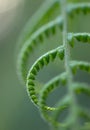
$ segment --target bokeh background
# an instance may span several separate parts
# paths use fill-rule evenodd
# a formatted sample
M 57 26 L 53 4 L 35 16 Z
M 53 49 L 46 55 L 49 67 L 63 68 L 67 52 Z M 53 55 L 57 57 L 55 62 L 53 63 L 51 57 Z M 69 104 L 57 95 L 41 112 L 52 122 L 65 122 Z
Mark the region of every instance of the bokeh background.
M 23 27 L 30 18 L 35 12 L 39 8 L 43 1 L 41 0 L 6 0 L 1 0 L 0 3 L 0 130 L 40 130 L 44 130 L 49 129 L 47 123 L 44 122 L 41 118 L 39 112 L 31 102 L 28 97 L 25 87 L 21 85 L 18 79 L 16 71 L 16 65 L 15 52 L 17 41 Z M 69 20 L 69 26 L 68 30 L 71 32 L 90 32 L 90 15 L 84 16 L 86 15 L 80 14 L 79 16 L 75 16 L 74 20 Z M 75 43 L 75 48 L 71 51 L 72 59 L 82 60 L 89 61 L 90 63 L 90 45 L 86 44 Z M 45 82 L 56 75 L 64 69 L 62 64 L 58 62 L 57 63 L 51 64 L 47 69 L 40 73 L 40 80 Z M 78 71 L 77 75 L 76 75 L 74 80 L 77 81 L 90 83 L 90 75 L 85 72 Z M 58 97 L 62 96 L 64 94 L 65 90 L 64 91 L 62 88 L 63 92 L 61 91 L 57 91 L 51 95 L 50 100 L 51 104 L 58 99 Z M 90 105 L 89 99 L 87 96 L 81 95 L 80 98 L 80 102 L 81 104 L 87 106 L 89 109 Z M 52 44 L 53 48 L 55 43 L 55 46 L 60 45 L 53 42 L 61 40 L 54 37 L 48 40 L 53 43 Z M 40 52 L 41 49 L 43 52 L 52 46 L 47 44 L 47 45 L 46 49 L 45 46 L 43 51 L 42 47 L 38 52 L 32 56 L 37 56 L 37 53 L 41 53 Z M 32 58 L 32 62 L 34 62 L 34 58 Z

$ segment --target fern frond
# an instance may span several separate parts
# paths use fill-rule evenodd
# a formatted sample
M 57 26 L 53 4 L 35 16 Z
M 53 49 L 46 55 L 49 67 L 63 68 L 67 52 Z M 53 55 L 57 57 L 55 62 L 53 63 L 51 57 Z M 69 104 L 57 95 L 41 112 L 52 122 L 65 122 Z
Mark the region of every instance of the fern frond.
M 36 87 L 34 83 L 35 77 L 36 76 L 38 71 L 40 71 L 40 69 L 46 65 L 48 65 L 50 62 L 55 60 L 56 56 L 59 56 L 61 60 L 64 58 L 64 52 L 63 47 L 58 47 L 58 48 L 51 51 L 50 51 L 44 55 L 39 58 L 34 64 L 30 70 L 27 77 L 27 85 L 28 91 L 31 97 L 32 101 L 36 104 L 38 104 L 38 100 L 35 92 L 35 87 Z
M 49 23 L 45 25 L 38 30 L 33 34 L 29 35 L 29 37 L 25 42 L 23 39 L 24 45 L 22 47 L 21 51 L 18 57 L 19 57 L 18 60 L 18 70 L 19 72 L 20 70 L 19 75 L 21 75 L 20 77 L 25 80 L 26 76 L 26 74 L 23 69 L 24 68 L 25 68 L 26 71 L 25 64 L 27 61 L 28 57 L 32 51 L 35 47 L 35 44 L 38 44 L 37 40 L 38 38 L 40 42 L 39 43 L 43 41 L 44 40 L 42 34 L 45 33 L 45 34 L 48 38 L 48 35 L 50 29 L 52 33 L 53 31 L 53 34 L 55 34 L 55 30 L 56 26 L 60 27 L 61 31 L 62 30 L 63 18 L 61 17 L 59 17 Z M 77 4 L 75 4 L 71 6 L 71 5 L 67 8 L 67 12 L 69 16 L 74 15 L 76 13 L 78 12 L 76 11 L 82 11 L 84 14 L 85 10 L 87 13 L 90 12 L 90 4 L 86 3 L 86 4 L 85 3 L 81 4 L 78 4 L 78 7 Z M 69 40 L 71 37 L 72 37 L 73 40 L 73 38 L 74 37 L 76 37 L 76 39 L 80 41 L 79 38 L 80 40 L 80 37 L 81 33 L 80 35 L 74 34 L 74 36 L 73 37 L 71 35 L 70 33 L 69 36 Z M 89 35 L 87 34 L 83 33 L 85 34 L 81 34 L 85 36 L 84 37 L 87 35 L 89 36 L 86 37 L 90 38 Z M 82 39 L 82 40 L 86 40 L 84 39 L 86 38 Z M 70 44 L 72 42 L 71 40 Z M 19 42 L 20 44 L 22 43 L 20 42 Z M 30 23 L 29 25 L 31 25 Z M 22 67 L 23 65 L 24 67 Z M 31 28 L 30 29 L 31 31 Z
M 17 49 L 17 52 L 19 52 L 17 60 L 17 68 L 18 74 L 20 78 L 26 85 L 28 94 L 31 99 L 31 100 L 38 108 L 43 118 L 55 128 L 55 130 L 59 128 L 72 129 L 72 128 L 79 118 L 83 118 L 89 122 L 90 122 L 90 116 L 88 110 L 84 108 L 77 104 L 76 97 L 78 94 L 82 93 L 88 95 L 89 98 L 90 96 L 90 87 L 88 84 L 84 83 L 75 82 L 74 83 L 73 78 L 77 71 L 79 69 L 86 72 L 90 73 L 90 64 L 89 62 L 81 61 L 75 61 L 70 59 L 70 55 L 69 53 L 71 48 L 67 47 L 69 46 L 74 47 L 75 43 L 75 41 L 77 41 L 81 43 L 86 43 L 90 44 L 90 33 L 85 32 L 81 33 L 77 33 L 69 32 L 67 30 L 67 18 L 69 18 L 73 19 L 74 16 L 79 14 L 82 13 L 86 15 L 90 14 L 90 3 L 82 3 L 74 2 L 76 3 L 71 3 L 71 1 L 67 4 L 66 0 L 47 0 L 42 6 L 40 9 L 32 18 L 28 23 L 19 39 L 18 43 L 19 45 Z M 56 59 L 57 56 L 60 60 L 64 60 L 65 64 L 65 71 L 59 75 L 54 78 L 44 85 L 42 85 L 42 87 L 37 93 L 37 87 L 36 82 L 36 75 L 37 77 L 39 71 L 46 66 L 52 62 Z M 39 57 L 38 58 L 35 62 L 29 70 L 27 66 L 30 55 L 32 55 L 32 52 L 37 50 L 37 46 L 43 46 L 44 42 L 45 39 L 49 39 L 50 36 L 56 35 L 57 29 L 64 33 L 62 33 L 63 41 L 63 45 L 57 47 L 52 50 L 50 50 L 44 54 Z M 67 88 L 68 90 L 66 95 L 56 104 L 52 107 L 47 105 L 46 102 L 47 99 L 49 94 L 60 86 L 68 87 Z M 60 122 L 58 120 L 59 114 L 60 116 L 63 111 L 67 111 L 69 109 L 68 115 L 64 121 Z M 62 8 L 62 12 L 61 16 L 57 16 L 59 11 L 61 7 Z M 51 14 L 57 14 L 54 16 Z M 50 114 L 50 112 L 52 113 L 54 114 Z

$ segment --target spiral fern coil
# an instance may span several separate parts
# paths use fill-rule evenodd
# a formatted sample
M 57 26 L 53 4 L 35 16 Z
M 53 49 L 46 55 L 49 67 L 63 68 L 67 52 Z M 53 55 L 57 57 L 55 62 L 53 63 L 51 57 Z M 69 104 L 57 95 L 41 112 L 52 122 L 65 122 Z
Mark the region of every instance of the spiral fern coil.
M 90 122 L 90 117 L 89 110 L 78 105 L 75 98 L 76 94 L 84 93 L 85 94 L 89 96 L 90 96 L 90 87 L 88 84 L 79 82 L 75 82 L 73 81 L 73 77 L 77 71 L 78 69 L 83 70 L 89 73 L 90 75 L 90 63 L 85 61 L 78 61 L 72 60 L 70 59 L 70 55 L 69 53 L 70 49 L 74 47 L 75 41 L 77 41 L 81 43 L 86 43 L 90 44 L 90 34 L 85 32 L 81 33 L 82 32 L 78 33 L 68 32 L 67 29 L 67 18 L 73 19 L 75 15 L 79 15 L 81 13 L 86 14 L 84 15 L 90 14 L 90 3 L 81 3 L 75 2 L 71 3 L 66 0 L 47 0 L 42 6 L 41 8 L 32 19 L 32 20 L 29 21 L 19 39 L 17 53 L 18 51 L 17 66 L 17 70 L 20 80 L 25 83 L 27 87 L 27 91 L 30 98 L 35 105 L 39 109 L 42 116 L 42 117 L 56 129 L 60 129 L 72 130 L 72 128 L 75 124 L 79 117 L 83 118 L 89 122 Z M 46 66 L 51 62 L 52 62 L 57 58 L 58 58 L 62 61 L 63 59 L 65 63 L 65 72 L 57 76 L 43 86 L 39 92 L 36 91 L 37 85 L 36 87 L 35 81 L 39 71 L 45 66 Z M 47 52 L 38 58 L 32 66 L 28 72 L 27 66 L 28 60 L 34 49 L 36 51 L 37 46 L 42 46 L 44 45 L 39 43 L 43 43 L 44 39 L 45 38 L 49 38 L 51 32 L 52 37 L 55 33 L 56 35 L 57 27 L 61 32 L 62 30 L 63 43 L 62 45 Z M 68 94 L 53 107 L 48 106 L 46 102 L 48 95 L 58 87 L 62 85 L 63 86 L 67 86 L 68 90 Z M 43 19 L 44 19 L 48 17 L 48 13 L 50 16 L 54 11 L 56 8 L 56 6 L 60 8 L 62 13 L 61 14 L 61 15 L 48 22 L 46 20 L 45 24 Z M 70 110 L 64 122 L 59 122 L 58 119 L 58 115 L 59 117 L 63 110 L 64 111 L 69 108 Z M 53 113 L 51 116 L 47 113 L 51 111 Z M 39 25 L 40 24 L 43 26 L 39 27 Z M 79 125 L 78 128 L 79 130 Z

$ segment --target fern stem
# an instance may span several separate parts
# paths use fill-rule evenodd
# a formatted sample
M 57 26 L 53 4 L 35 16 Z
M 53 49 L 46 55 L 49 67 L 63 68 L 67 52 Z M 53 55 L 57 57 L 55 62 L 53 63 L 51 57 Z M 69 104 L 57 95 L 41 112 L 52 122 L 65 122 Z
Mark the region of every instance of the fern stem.
M 67 0 L 61 0 L 63 1 L 59 0 L 61 1 L 62 9 L 63 23 L 63 44 L 65 51 L 65 67 L 67 74 L 68 78 L 67 79 L 67 83 L 69 95 L 71 98 L 71 102 L 70 111 L 71 115 L 73 115 L 74 122 L 72 123 L 76 123 L 77 114 L 75 113 L 77 113 L 76 108 L 77 104 L 76 106 L 76 100 L 75 95 L 73 89 L 73 77 L 70 66 L 70 51 L 67 41 L 68 43 L 67 38 L 67 15 L 66 11 L 67 5 Z

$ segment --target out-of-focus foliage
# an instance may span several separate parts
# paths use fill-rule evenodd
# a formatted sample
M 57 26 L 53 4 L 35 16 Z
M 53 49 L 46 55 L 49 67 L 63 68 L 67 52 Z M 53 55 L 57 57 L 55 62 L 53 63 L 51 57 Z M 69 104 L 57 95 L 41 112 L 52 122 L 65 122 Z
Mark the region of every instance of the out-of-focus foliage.
M 81 130 L 90 130 L 90 123 L 86 123 L 84 126 L 84 127 L 81 128 Z

